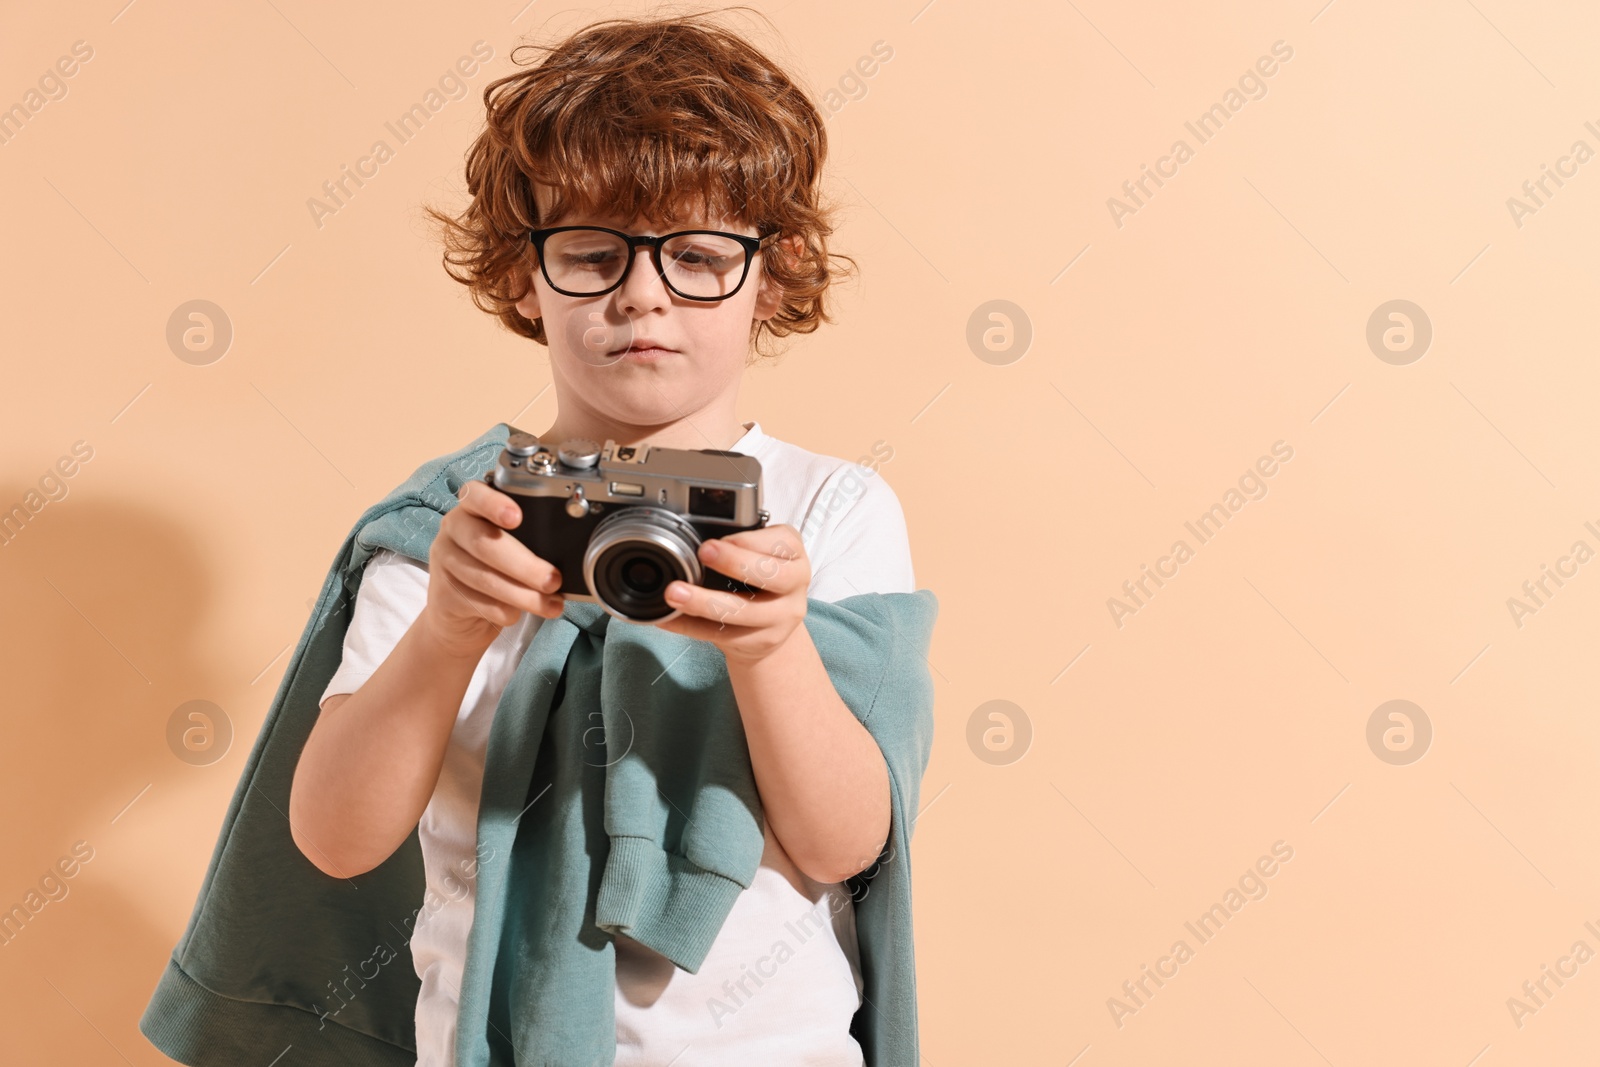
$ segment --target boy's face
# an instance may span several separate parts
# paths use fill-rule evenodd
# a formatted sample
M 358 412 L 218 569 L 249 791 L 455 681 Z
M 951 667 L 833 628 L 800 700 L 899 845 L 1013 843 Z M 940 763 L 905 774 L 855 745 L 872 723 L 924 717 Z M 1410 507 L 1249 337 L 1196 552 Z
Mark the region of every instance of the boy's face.
M 752 322 L 775 315 L 781 296 L 764 277 L 763 258 L 776 248 L 770 245 L 751 260 L 745 282 L 733 296 L 716 302 L 688 300 L 667 289 L 644 245 L 636 248 L 633 265 L 621 286 L 600 296 L 572 297 L 553 291 L 539 269 L 530 243 L 528 260 L 533 283 L 515 307 L 528 319 L 542 318 L 560 405 L 578 404 L 605 420 L 636 427 L 657 426 L 690 417 L 737 390 L 749 353 Z M 656 235 L 669 231 L 644 218 L 628 219 L 605 215 L 561 218 L 541 225 L 600 225 L 632 234 Z M 683 218 L 670 229 L 713 229 L 756 237 L 756 229 L 733 220 L 700 217 Z M 615 350 L 646 340 L 672 351 L 644 355 Z M 548 209 L 547 189 L 535 188 L 542 219 Z

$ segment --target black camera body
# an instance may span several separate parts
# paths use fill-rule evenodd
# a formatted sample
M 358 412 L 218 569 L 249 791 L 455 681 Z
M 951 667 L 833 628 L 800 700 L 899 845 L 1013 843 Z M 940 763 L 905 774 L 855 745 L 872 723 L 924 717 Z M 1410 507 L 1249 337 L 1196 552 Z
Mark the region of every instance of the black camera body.
M 523 518 L 510 534 L 561 571 L 563 595 L 598 604 L 617 619 L 654 624 L 682 613 L 664 600 L 666 586 L 674 579 L 717 590 L 749 594 L 757 588 L 704 566 L 697 555 L 702 541 L 765 526 L 770 515 L 761 507 L 761 465 L 755 457 L 719 449 L 680 449 L 574 438 L 552 448 L 541 443 L 535 435 L 513 429 L 494 467 L 483 476 L 486 483 L 517 500 Z

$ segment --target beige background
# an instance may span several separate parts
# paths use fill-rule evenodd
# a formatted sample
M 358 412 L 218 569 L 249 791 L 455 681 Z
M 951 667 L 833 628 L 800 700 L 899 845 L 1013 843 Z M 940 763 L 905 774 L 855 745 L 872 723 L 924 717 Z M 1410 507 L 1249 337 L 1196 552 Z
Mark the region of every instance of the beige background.
M 820 96 L 835 87 L 829 191 L 847 207 L 837 246 L 863 265 L 829 326 L 747 380 L 740 415 L 814 450 L 852 459 L 890 442 L 886 476 L 907 509 L 919 582 L 939 594 L 937 736 L 915 840 L 919 983 L 926 1064 L 1570 1064 L 1591 1061 L 1600 1042 L 1600 962 L 1588 962 L 1518 1027 L 1506 1001 L 1600 927 L 1595 634 L 1600 564 L 1591 560 L 1518 626 L 1506 602 L 1600 525 L 1594 317 L 1600 161 L 1589 161 L 1519 224 L 1506 202 L 1600 128 L 1599 17 L 1579 5 L 1479 0 L 1415 3 L 909 3 L 762 4 L 782 35 L 741 22 Z M 476 311 L 441 269 L 419 205 L 461 202 L 461 157 L 512 46 L 637 6 L 194 4 L 110 3 L 14 6 L 0 39 L 0 104 L 17 100 L 80 39 L 94 55 L 0 152 L 6 219 L 1 506 L 10 508 L 80 439 L 94 454 L 0 555 L 5 742 L 0 745 L 0 906 L 9 907 L 81 839 L 95 856 L 0 956 L 0 1024 L 9 1063 L 164 1064 L 135 1025 L 190 910 L 235 782 L 333 555 L 357 515 L 420 464 L 506 419 L 539 429 L 554 416 L 545 352 Z M 306 204 L 480 38 L 496 58 L 337 214 L 314 225 Z M 193 298 L 216 302 L 236 331 L 226 356 L 204 367 L 178 360 L 164 338 L 169 315 Z M 165 740 L 173 709 L 200 698 L 224 708 L 236 737 L 217 763 L 181 763 Z M 1434 334 L 1422 358 L 1397 366 L 1368 348 L 1367 319 L 1394 298 L 1420 305 Z M 1396 766 L 1367 744 L 1368 719 L 1396 698 L 1420 706 L 1434 734 L 1423 758 Z M 1185 930 L 1280 840 L 1294 853 L 1207 945 Z M 1280 440 L 1294 453 L 1205 545 L 1185 530 Z M 1294 53 L 1206 144 L 1185 129 L 1281 40 Z M 978 359 L 968 321 L 989 300 L 1011 301 L 1031 325 L 1031 345 Z M 1183 538 L 1194 555 L 1119 628 L 1106 602 Z M 1194 154 L 1119 227 L 1106 203 L 1181 137 Z M 1107 1003 L 1182 937 L 1194 955 L 1119 1027 Z M 854 86 L 848 73 L 881 39 L 894 56 Z M 1008 725 L 980 707 L 1009 700 L 1011 748 L 992 751 Z

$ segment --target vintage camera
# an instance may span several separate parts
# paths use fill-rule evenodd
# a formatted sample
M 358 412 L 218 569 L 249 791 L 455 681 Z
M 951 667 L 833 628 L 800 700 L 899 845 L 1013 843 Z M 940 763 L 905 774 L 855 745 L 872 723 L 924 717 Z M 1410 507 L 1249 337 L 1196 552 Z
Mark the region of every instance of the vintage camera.
M 654 623 L 682 613 L 665 600 L 666 586 L 674 580 L 730 592 L 753 593 L 756 587 L 702 566 L 697 553 L 702 541 L 765 526 L 770 515 L 761 507 L 761 465 L 755 457 L 719 449 L 681 449 L 568 438 L 553 448 L 531 434 L 514 429 L 485 482 L 517 500 L 523 519 L 510 533 L 536 554 L 560 569 L 563 595 L 599 604 L 611 615 L 628 621 Z

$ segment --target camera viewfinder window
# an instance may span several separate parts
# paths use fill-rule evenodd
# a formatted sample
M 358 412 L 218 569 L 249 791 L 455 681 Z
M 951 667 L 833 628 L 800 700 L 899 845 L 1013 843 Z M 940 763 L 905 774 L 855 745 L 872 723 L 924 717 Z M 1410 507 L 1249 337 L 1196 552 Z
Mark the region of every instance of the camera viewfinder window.
M 735 517 L 736 494 L 732 489 L 692 486 L 689 491 L 689 510 L 691 515 L 733 521 Z

